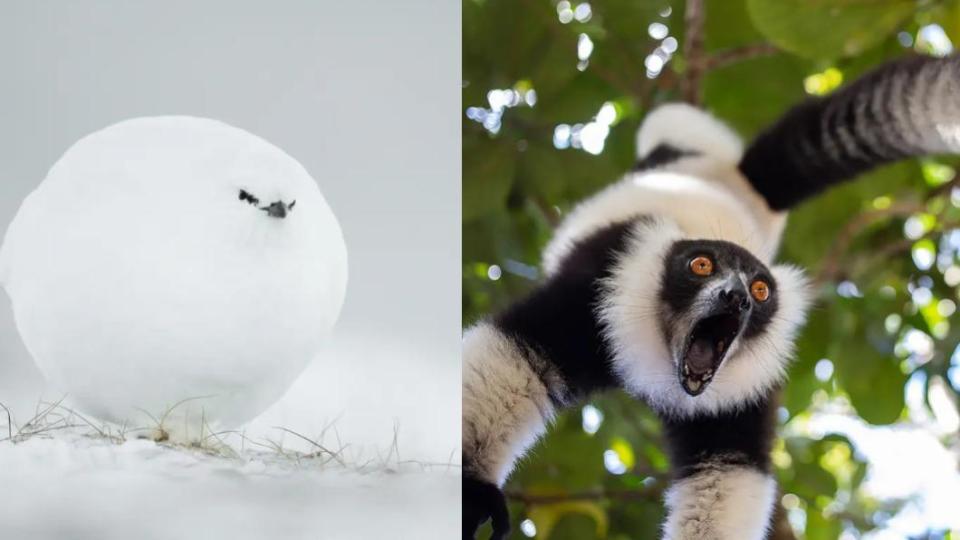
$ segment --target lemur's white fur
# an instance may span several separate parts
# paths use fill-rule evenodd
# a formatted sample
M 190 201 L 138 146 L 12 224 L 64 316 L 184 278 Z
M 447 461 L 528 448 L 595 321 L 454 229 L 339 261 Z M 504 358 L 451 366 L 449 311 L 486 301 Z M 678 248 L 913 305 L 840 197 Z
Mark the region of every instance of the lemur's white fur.
M 474 452 L 475 470 L 468 471 L 501 487 L 518 459 L 545 431 L 547 424 L 554 418 L 555 410 L 541 377 L 532 369 L 530 358 L 491 324 L 481 323 L 465 332 L 463 348 L 463 408 L 465 415 L 462 430 L 463 448 Z M 564 384 L 559 379 L 550 382 L 552 386 Z
M 678 149 L 707 150 L 714 158 L 726 163 L 737 163 L 743 152 L 743 143 L 739 136 L 725 124 L 705 111 L 683 103 L 664 104 L 646 116 L 637 138 L 637 156 L 646 156 L 660 144 L 666 143 Z
M 776 495 L 776 481 L 771 477 L 751 468 L 717 465 L 705 469 L 691 476 L 675 482 L 668 490 L 665 497 L 668 515 L 663 532 L 663 540 L 763 540 L 767 532 Z

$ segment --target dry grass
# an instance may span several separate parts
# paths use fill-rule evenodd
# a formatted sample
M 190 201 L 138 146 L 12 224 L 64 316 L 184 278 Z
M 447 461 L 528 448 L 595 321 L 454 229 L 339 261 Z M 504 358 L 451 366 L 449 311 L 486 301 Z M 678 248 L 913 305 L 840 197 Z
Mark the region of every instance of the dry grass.
M 14 444 L 21 443 L 36 437 L 52 437 L 53 433 L 58 431 L 82 428 L 88 428 L 94 430 L 88 435 L 118 443 L 125 440 L 125 434 L 122 429 L 105 424 L 97 425 L 78 412 L 64 405 L 62 399 L 55 402 L 39 402 L 32 417 L 23 424 L 18 425 L 7 407 L 0 403 L 7 416 L 7 437 L 0 439 L 0 443 L 7 442 Z
M 67 432 L 104 443 L 119 445 L 134 439 L 148 439 L 164 447 L 182 451 L 199 452 L 209 457 L 240 461 L 259 460 L 270 464 L 318 469 L 341 469 L 363 474 L 381 473 L 391 474 L 413 470 L 423 471 L 441 469 L 449 471 L 461 468 L 455 461 L 456 451 L 452 449 L 448 462 L 434 463 L 415 460 L 402 459 L 399 444 L 400 423 L 394 422 L 392 442 L 385 450 L 376 450 L 375 455 L 367 457 L 358 452 L 351 452 L 351 446 L 342 441 L 334 420 L 325 425 L 316 436 L 310 436 L 282 426 L 274 426 L 279 436 L 252 438 L 242 431 L 232 430 L 214 431 L 202 411 L 198 424 L 193 431 L 199 433 L 198 437 L 182 441 L 170 437 L 174 431 L 169 424 L 173 411 L 187 403 L 204 398 L 198 397 L 183 400 L 173 405 L 158 417 L 146 411 L 140 410 L 152 421 L 150 425 L 136 427 L 95 421 L 63 404 L 64 398 L 54 402 L 39 402 L 31 418 L 22 424 L 17 423 L 10 410 L 1 402 L 0 407 L 6 417 L 5 436 L 0 439 L 0 444 L 20 444 L 35 438 L 53 439 L 58 432 Z M 287 436 L 306 443 L 311 449 L 307 451 L 290 448 L 284 443 Z

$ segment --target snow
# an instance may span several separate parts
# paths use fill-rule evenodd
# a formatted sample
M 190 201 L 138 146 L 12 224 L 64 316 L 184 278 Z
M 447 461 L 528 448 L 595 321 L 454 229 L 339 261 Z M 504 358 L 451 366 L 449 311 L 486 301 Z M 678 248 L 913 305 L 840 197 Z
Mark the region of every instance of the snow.
M 4 538 L 59 539 L 177 539 L 186 537 L 233 540 L 275 538 L 293 539 L 456 538 L 459 530 L 459 510 L 450 503 L 459 499 L 459 469 L 424 471 L 412 466 L 396 472 L 361 473 L 293 463 L 268 454 L 249 455 L 242 459 L 226 459 L 158 445 L 150 441 L 134 440 L 117 445 L 81 437 L 60 435 L 53 439 L 35 438 L 18 445 L 0 445 L 0 482 L 6 495 L 0 505 L 0 519 Z
M 123 441 L 112 440 L 97 431 L 107 428 L 106 435 L 117 435 L 120 426 L 85 423 L 70 412 L 69 398 L 35 423 L 40 433 L 0 443 L 0 536 L 5 538 L 58 539 L 177 539 L 187 537 L 210 539 L 319 538 L 326 540 L 379 538 L 446 539 L 460 535 L 459 363 L 441 360 L 448 348 L 400 338 L 348 333 L 337 337 L 277 404 L 239 431 L 208 437 L 202 449 L 136 438 L 142 433 L 129 428 Z M 30 391 L 21 387 L 21 396 L 12 407 L 15 435 L 36 414 L 37 406 L 28 406 Z M 5 416 L 0 409 L 0 440 L 8 437 Z M 36 386 L 47 404 L 60 399 Z M 338 371 L 332 375 L 327 364 L 337 358 Z M 317 443 L 337 454 L 335 458 L 317 449 Z M 20 381 L 35 381 L 35 377 L 23 376 Z
M 257 136 L 214 120 L 182 116 L 128 119 L 80 139 L 55 163 L 41 185 L 28 197 L 9 228 L 0 257 L 0 279 L 12 300 L 18 330 L 37 364 L 58 391 L 69 395 L 85 413 L 116 422 L 140 423 L 154 417 L 181 439 L 191 436 L 174 428 L 203 421 L 215 427 L 233 427 L 253 418 L 279 399 L 322 347 L 343 306 L 347 276 L 346 249 L 339 225 L 313 178 L 295 159 Z

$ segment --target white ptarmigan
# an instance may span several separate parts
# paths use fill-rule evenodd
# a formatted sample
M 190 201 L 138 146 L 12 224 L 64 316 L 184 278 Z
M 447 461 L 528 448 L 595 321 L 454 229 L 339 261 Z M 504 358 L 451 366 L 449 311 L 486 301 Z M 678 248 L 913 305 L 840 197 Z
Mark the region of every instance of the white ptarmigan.
M 86 136 L 68 150 L 24 203 L 10 226 L 0 253 L 0 281 L 12 300 L 16 323 L 25 345 L 55 390 L 62 392 L 82 411 L 108 421 L 144 426 L 150 416 L 179 431 L 198 436 L 204 421 L 211 426 L 232 427 L 251 419 L 278 399 L 319 351 L 339 315 L 346 291 L 348 255 L 339 224 L 314 180 L 296 160 L 263 139 L 218 121 L 182 116 L 129 119 Z

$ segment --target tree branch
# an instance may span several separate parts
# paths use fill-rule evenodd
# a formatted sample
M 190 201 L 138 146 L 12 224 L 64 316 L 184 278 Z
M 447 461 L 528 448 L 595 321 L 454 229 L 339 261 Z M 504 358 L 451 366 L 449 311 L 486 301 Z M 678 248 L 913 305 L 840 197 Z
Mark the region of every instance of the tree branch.
M 772 44 L 763 42 L 724 50 L 712 54 L 706 59 L 705 70 L 709 71 L 722 68 L 735 63 L 759 57 L 773 55 L 781 51 Z
M 562 220 L 558 211 L 541 196 L 538 195 L 529 197 L 529 198 L 538 209 L 551 228 L 552 229 L 556 229 Z
M 824 262 L 814 280 L 814 286 L 818 286 L 829 281 L 835 280 L 839 274 L 840 261 L 848 251 L 855 238 L 861 234 L 867 228 L 886 219 L 896 217 L 906 217 L 924 209 L 924 204 L 917 202 L 900 202 L 885 209 L 862 212 L 846 223 L 837 236 L 835 241 L 824 258 Z
M 683 53 L 687 64 L 685 75 L 681 82 L 681 91 L 685 101 L 696 106 L 700 104 L 701 81 L 706 68 L 706 62 L 704 50 L 704 34 L 705 12 L 703 0 L 687 0 L 684 18 L 685 30 Z
M 868 263 L 864 266 L 867 268 L 874 268 L 884 265 L 891 257 L 898 256 L 911 252 L 915 243 L 921 240 L 932 239 L 945 232 L 952 229 L 960 228 L 960 221 L 951 221 L 940 224 L 918 238 L 914 239 L 907 238 L 890 243 L 884 246 L 873 254 Z
M 505 492 L 507 498 L 521 503 L 528 506 L 556 504 L 572 501 L 600 501 L 615 500 L 619 501 L 642 500 L 658 503 L 662 503 L 663 490 L 659 482 L 651 487 L 629 490 L 607 490 L 599 489 L 557 494 L 545 495 L 533 494 L 518 490 L 509 490 Z M 795 536 L 789 524 L 786 512 L 778 500 L 774 509 L 774 514 L 772 518 L 773 526 L 771 533 L 771 540 L 795 540 Z
M 778 498 L 774 508 L 774 514 L 772 518 L 772 529 L 769 538 L 771 540 L 796 540 L 796 537 L 789 522 L 786 510 Z M 781 493 L 778 490 L 778 495 Z
M 507 498 L 529 505 L 538 505 L 553 504 L 571 501 L 625 500 L 646 500 L 660 502 L 663 490 L 658 483 L 650 487 L 635 489 L 597 489 L 555 494 L 535 494 L 517 490 L 507 490 L 505 494 Z
M 924 211 L 928 202 L 936 197 L 948 195 L 955 188 L 960 188 L 960 174 L 956 174 L 954 178 L 926 193 L 922 201 L 898 202 L 885 209 L 865 211 L 855 216 L 842 228 L 833 244 L 825 257 L 824 262 L 813 282 L 815 286 L 819 286 L 827 282 L 836 280 L 839 276 L 841 260 L 848 251 L 855 238 L 861 234 L 864 230 L 882 220 L 893 217 L 907 217 L 915 213 Z M 902 251 L 902 242 L 898 242 L 891 253 L 898 253 Z M 912 239 L 908 245 L 912 246 Z

